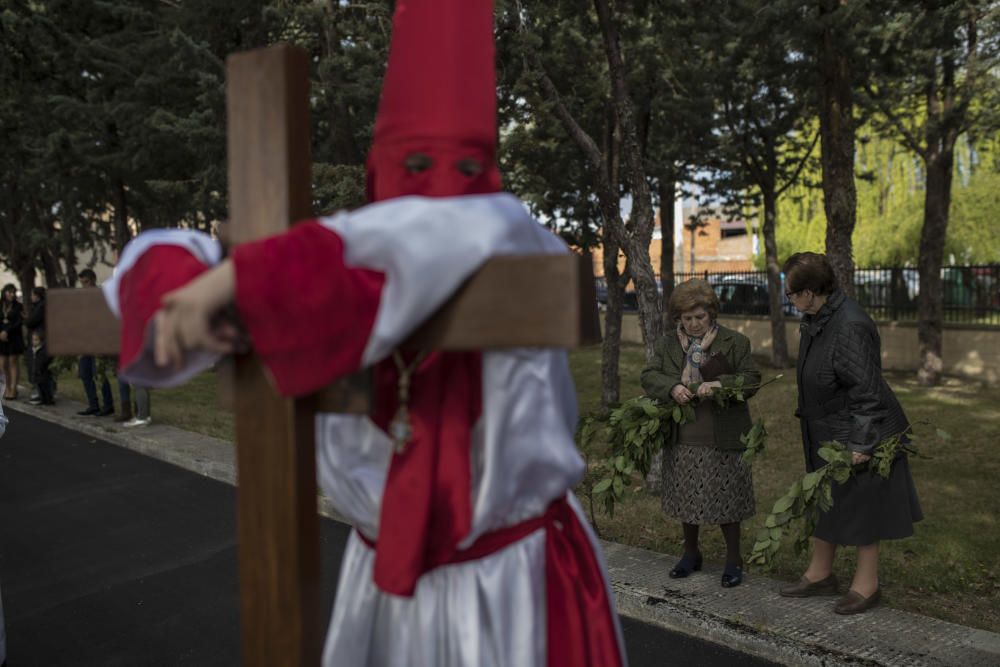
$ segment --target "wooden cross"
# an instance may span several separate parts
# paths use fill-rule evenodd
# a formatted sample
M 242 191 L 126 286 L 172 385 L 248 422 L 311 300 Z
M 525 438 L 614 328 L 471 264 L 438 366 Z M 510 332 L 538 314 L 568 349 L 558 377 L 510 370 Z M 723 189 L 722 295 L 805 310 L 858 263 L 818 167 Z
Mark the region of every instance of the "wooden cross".
M 319 596 L 320 571 L 314 431 L 315 412 L 367 413 L 370 403 L 367 374 L 342 379 L 314 395 L 293 400 L 277 395 L 254 355 L 236 357 L 234 379 L 238 481 L 238 528 L 241 595 L 242 653 L 244 665 L 301 667 L 319 665 L 323 632 Z M 295 221 L 311 217 L 311 170 L 308 99 L 308 54 L 297 48 L 282 45 L 230 56 L 227 60 L 228 156 L 230 225 L 233 245 L 280 233 Z M 486 263 L 408 342 L 421 349 L 461 350 L 510 347 L 572 347 L 600 341 L 591 264 L 576 255 L 498 257 Z M 97 289 L 53 289 L 48 292 L 47 330 L 49 351 L 54 355 L 117 354 L 120 327 Z

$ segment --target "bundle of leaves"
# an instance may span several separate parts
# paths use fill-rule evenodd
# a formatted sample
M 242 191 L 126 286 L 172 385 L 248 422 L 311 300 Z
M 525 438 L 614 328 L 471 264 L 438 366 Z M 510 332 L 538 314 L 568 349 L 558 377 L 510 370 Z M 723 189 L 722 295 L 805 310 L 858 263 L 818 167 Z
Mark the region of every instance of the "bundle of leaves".
M 878 443 L 869 461 L 856 465 L 852 464 L 852 452 L 842 443 L 835 441 L 822 443 L 818 454 L 827 464 L 795 481 L 784 495 L 775 502 L 761 529 L 757 533 L 754 545 L 746 561 L 750 564 L 769 569 L 773 568 L 774 560 L 786 537 L 793 543 L 797 554 L 805 551 L 814 532 L 820 513 L 828 511 L 833 507 L 833 485 L 845 483 L 855 475 L 869 471 L 886 478 L 890 476 L 893 463 L 902 450 L 912 454 L 917 454 L 909 445 L 912 434 L 902 433 Z
M 605 416 L 591 414 L 583 420 L 577 434 L 577 445 L 585 452 L 595 435 L 603 432 L 610 449 L 608 457 L 597 464 L 594 471 L 597 479 L 590 493 L 600 499 L 608 515 L 613 517 L 616 504 L 623 499 L 626 489 L 633 485 L 635 472 L 643 479 L 648 473 L 656 453 L 668 445 L 675 426 L 695 421 L 695 405 L 704 400 L 711 400 L 724 407 L 735 401 L 746 401 L 745 391 L 752 388 L 758 389 L 783 377 L 779 375 L 766 383 L 745 387 L 740 376 L 729 386 L 715 389 L 709 397 L 695 399 L 690 403 L 681 405 L 673 401 L 661 401 L 645 395 L 628 400 Z M 764 449 L 767 433 L 763 420 L 758 420 L 751 429 L 740 438 L 745 447 L 742 458 L 749 462 Z M 701 383 L 692 383 L 687 387 L 695 395 Z

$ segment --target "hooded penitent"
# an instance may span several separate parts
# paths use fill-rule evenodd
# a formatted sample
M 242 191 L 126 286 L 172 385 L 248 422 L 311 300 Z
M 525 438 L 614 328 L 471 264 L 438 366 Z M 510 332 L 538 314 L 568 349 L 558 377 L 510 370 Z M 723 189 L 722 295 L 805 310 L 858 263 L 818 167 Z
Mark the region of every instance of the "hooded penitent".
M 406 342 L 489 258 L 514 254 L 563 254 L 567 247 L 533 220 L 519 200 L 501 192 L 497 168 L 494 54 L 491 0 L 397 0 L 390 59 L 368 164 L 369 207 L 297 224 L 285 233 L 237 246 L 230 257 L 235 275 L 235 308 L 252 341 L 254 350 L 283 396 L 305 396 L 348 373 L 371 367 L 375 397 L 370 415 L 317 415 L 317 469 L 324 494 L 358 531 L 347 545 L 325 664 L 496 664 L 613 666 L 622 664 L 620 636 L 595 542 L 569 492 L 586 469 L 572 440 L 577 411 L 565 352 L 554 350 L 437 351 L 411 349 Z M 137 239 L 123 254 L 122 265 L 148 270 L 127 271 L 150 282 L 148 289 L 120 286 L 123 322 L 135 319 L 140 333 L 163 292 L 181 279 L 160 280 L 155 252 L 175 252 L 164 241 L 146 248 Z M 193 260 L 163 257 L 191 275 L 215 262 L 190 239 L 183 242 Z M 401 398 L 400 370 L 413 373 L 407 397 Z M 148 331 L 138 360 L 149 360 Z M 386 594 L 414 597 L 407 601 L 391 600 Z M 403 402 L 409 418 L 396 420 Z
M 496 102 L 492 0 L 399 0 L 396 5 L 390 54 L 367 167 L 367 195 L 372 202 L 410 195 L 441 197 L 499 192 L 500 179 L 496 164 Z M 384 493 L 374 574 L 376 585 L 388 592 L 410 596 L 421 574 L 451 559 L 471 525 L 469 462 L 470 434 L 480 416 L 481 354 L 432 352 L 420 363 L 413 381 L 410 404 L 413 434 L 404 452 L 393 457 Z M 375 366 L 376 407 L 373 421 L 387 431 L 396 412 L 399 370 L 392 359 Z M 409 364 L 415 352 L 403 356 Z
M 443 196 L 499 192 L 501 179 L 495 165 L 497 133 L 492 1 L 488 0 L 399 0 L 396 5 L 390 54 L 367 169 L 368 198 L 373 202 L 406 195 Z

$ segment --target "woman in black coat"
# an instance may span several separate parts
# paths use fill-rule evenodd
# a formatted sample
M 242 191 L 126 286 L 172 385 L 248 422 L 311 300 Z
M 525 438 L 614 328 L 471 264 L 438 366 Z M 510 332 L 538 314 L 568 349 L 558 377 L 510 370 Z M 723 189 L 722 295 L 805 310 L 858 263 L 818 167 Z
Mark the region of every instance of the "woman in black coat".
M 784 265 L 788 298 L 803 315 L 797 370 L 799 397 L 797 415 L 800 419 L 807 472 L 827 464 L 818 455 L 820 443 L 835 440 L 845 445 L 852 453 L 854 465 L 867 463 L 878 443 L 909 431 L 909 423 L 896 397 L 882 375 L 880 342 L 877 327 L 861 307 L 837 288 L 834 272 L 824 254 L 796 253 Z M 834 484 L 832 510 L 821 514 L 813 536 L 814 547 L 810 565 L 800 581 L 781 590 L 782 596 L 797 597 L 838 594 L 838 584 L 831 570 L 837 545 L 857 546 L 857 568 L 850 588 L 834 609 L 839 614 L 859 613 L 878 604 L 880 597 L 878 573 L 879 541 L 912 536 L 914 524 L 922 515 L 905 454 L 900 453 L 887 480 L 872 471 L 857 472 L 846 484 Z
M 12 284 L 7 284 L 2 289 L 0 305 L 0 363 L 7 382 L 4 398 L 10 400 L 17 398 L 17 387 L 19 379 L 19 356 L 24 353 L 23 324 L 23 306 L 17 299 L 17 287 Z

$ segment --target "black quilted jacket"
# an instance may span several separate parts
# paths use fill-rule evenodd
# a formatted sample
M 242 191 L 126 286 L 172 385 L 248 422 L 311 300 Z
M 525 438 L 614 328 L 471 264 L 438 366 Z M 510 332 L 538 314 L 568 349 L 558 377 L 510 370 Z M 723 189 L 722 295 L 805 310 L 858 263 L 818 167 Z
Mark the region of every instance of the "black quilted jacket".
M 876 326 L 860 305 L 838 289 L 816 315 L 803 317 L 797 368 L 799 407 L 797 414 L 801 419 L 808 470 L 822 464 L 814 454 L 822 442 L 837 440 L 856 452 L 870 454 L 878 442 L 909 429 L 908 421 L 896 397 L 882 376 L 879 335 Z

